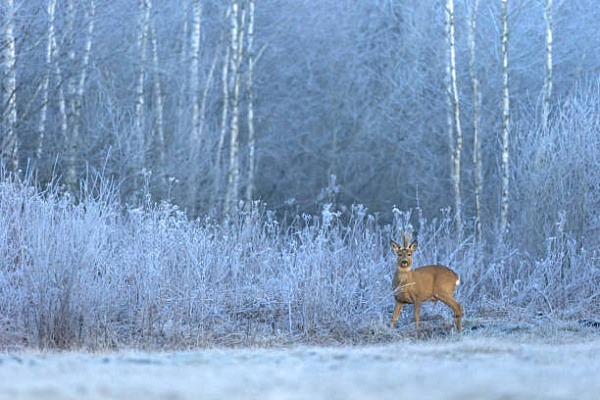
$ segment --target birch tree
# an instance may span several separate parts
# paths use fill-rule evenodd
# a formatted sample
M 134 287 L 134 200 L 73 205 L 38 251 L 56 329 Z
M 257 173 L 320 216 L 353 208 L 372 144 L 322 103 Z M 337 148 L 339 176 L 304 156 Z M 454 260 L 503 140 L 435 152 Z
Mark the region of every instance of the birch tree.
M 502 28 L 501 39 L 502 77 L 502 135 L 501 144 L 502 148 L 501 159 L 501 200 L 500 223 L 500 233 L 504 239 L 508 232 L 509 226 L 508 221 L 510 180 L 509 179 L 509 144 L 510 122 L 509 78 L 509 73 L 508 69 L 509 65 L 508 44 L 509 46 L 508 8 L 507 4 L 508 0 L 502 0 L 501 19 Z
M 96 6 L 96 0 L 90 0 L 85 10 L 84 15 L 87 26 L 84 37 L 83 50 L 79 62 L 76 60 L 75 43 L 74 37 L 79 36 L 75 29 L 76 12 L 73 1 L 68 1 L 67 6 L 68 34 L 70 39 L 68 41 L 68 59 L 71 70 L 67 79 L 68 99 L 68 115 L 69 126 L 66 155 L 67 160 L 66 183 L 73 188 L 77 186 L 79 171 L 79 160 L 82 156 L 81 139 L 82 108 L 85 94 L 88 70 L 89 66 L 94 34 Z
M 19 161 L 18 157 L 19 145 L 16 128 L 17 124 L 17 97 L 16 58 L 14 16 L 14 4 L 13 0 L 4 0 L 4 9 L 3 21 L 4 28 L 2 38 L 3 41 L 1 50 L 2 81 L 3 131 L 1 155 L 3 159 L 12 171 L 18 171 L 19 167 Z
M 149 34 L 150 13 L 152 6 L 151 0 L 139 0 L 138 7 L 139 16 L 136 41 L 139 52 L 139 65 L 135 89 L 135 110 L 134 129 L 140 148 L 139 163 L 136 167 L 135 176 L 139 173 L 141 169 L 145 167 L 145 154 L 146 150 L 145 117 L 145 100 L 146 96 L 145 89 L 146 73 L 147 51 L 147 46 Z
M 89 0 L 89 4 L 85 12 L 85 18 L 87 25 L 79 75 L 79 79 L 77 83 L 75 97 L 73 100 L 73 126 L 74 136 L 79 138 L 80 134 L 81 121 L 82 117 L 82 109 L 86 88 L 87 78 L 94 35 L 96 7 L 96 0 Z
M 62 69 L 59 60 L 57 56 L 60 52 L 61 48 L 59 46 L 55 35 L 52 36 L 53 44 L 52 43 L 53 51 L 53 76 L 56 83 L 57 103 L 58 103 L 60 136 L 67 144 L 69 140 L 68 130 L 68 126 L 67 104 L 63 82 L 64 83 Z M 72 147 L 67 147 L 66 153 L 68 153 L 68 149 Z M 66 155 L 67 160 L 70 158 Z
M 477 24 L 478 0 L 473 0 L 469 26 L 469 44 L 470 56 L 469 67 L 471 76 L 471 80 L 473 103 L 473 144 L 474 188 L 476 217 L 475 222 L 475 234 L 478 242 L 482 242 L 482 218 L 481 195 L 483 191 L 482 157 L 481 152 L 481 147 L 479 135 L 480 93 L 478 76 L 476 66 L 476 30 Z
M 200 53 L 200 48 L 202 12 L 201 4 L 200 0 L 194 0 L 192 6 L 193 6 L 192 15 L 193 20 L 192 25 L 192 35 L 190 51 L 190 89 L 192 109 L 192 119 L 191 123 L 192 127 L 191 138 L 191 159 L 193 160 L 197 156 L 200 145 L 200 107 L 199 102 L 200 80 L 199 75 Z
M 66 164 L 65 182 L 69 188 L 76 189 L 78 173 L 79 139 L 78 132 L 73 129 L 74 125 L 76 110 L 75 100 L 77 87 L 75 71 L 76 67 L 75 63 L 76 59 L 75 40 L 77 36 L 75 29 L 76 12 L 74 2 L 74 0 L 66 0 L 66 31 L 62 45 L 67 54 L 67 67 L 66 74 L 59 80 L 59 85 L 63 85 L 63 78 L 64 76 L 66 89 L 64 118 L 65 122 L 64 132 L 65 144 L 64 156 Z
M 223 60 L 221 75 L 222 97 L 222 106 L 220 126 L 220 131 L 215 158 L 215 172 L 213 196 L 215 196 L 219 194 L 221 190 L 221 183 L 222 179 L 221 175 L 222 165 L 222 156 L 224 149 L 227 132 L 229 127 L 230 91 L 230 86 L 229 67 L 231 60 L 231 46 L 227 44 Z M 229 18 L 231 9 L 229 8 L 227 16 Z
M 553 37 L 553 9 L 552 0 L 546 0 L 544 12 L 544 17 L 546 25 L 545 40 L 545 66 L 544 87 L 542 111 L 542 131 L 545 135 L 547 131 L 547 127 L 550 111 L 552 91 L 553 81 L 553 59 L 552 55 Z
M 239 155 L 240 143 L 239 132 L 240 134 L 240 97 L 241 75 L 241 65 L 243 57 L 244 35 L 246 12 L 245 6 L 239 11 L 239 4 L 234 0 L 231 6 L 231 64 L 230 68 L 233 81 L 230 132 L 230 142 L 229 165 L 227 179 L 227 188 L 225 204 L 225 215 L 234 210 L 239 199 L 240 165 Z
M 448 126 L 451 160 L 451 176 L 453 184 L 456 226 L 458 236 L 462 238 L 462 209 L 461 186 L 461 177 L 462 131 L 460 117 L 460 107 L 457 81 L 455 47 L 455 29 L 454 0 L 447 0 L 446 5 L 446 28 L 448 51 L 446 72 L 447 74 L 448 118 Z
M 190 83 L 192 107 L 192 130 L 190 138 L 190 159 L 196 161 L 200 156 L 205 140 L 206 111 L 209 93 L 219 58 L 219 49 L 225 36 L 222 34 L 210 66 L 204 85 L 202 92 L 200 94 L 200 78 L 199 74 L 200 58 L 200 46 L 202 14 L 201 5 L 199 0 L 194 0 L 192 34 Z M 200 179 L 204 177 L 199 173 L 192 177 L 191 191 L 189 197 L 195 206 L 200 190 Z M 213 179 L 217 180 L 219 176 L 218 168 L 215 168 Z M 225 110 L 228 106 L 224 104 Z M 212 193 L 214 195 L 218 190 Z
M 248 181 L 246 191 L 246 200 L 248 204 L 252 203 L 254 195 L 255 183 L 255 141 L 254 118 L 254 97 L 253 84 L 254 64 L 255 60 L 253 43 L 254 39 L 254 22 L 255 0 L 248 0 L 249 12 L 247 47 L 248 60 L 247 87 L 247 114 L 248 136 Z
M 179 42 L 179 55 L 178 62 L 180 66 L 184 66 L 188 62 L 186 58 L 189 57 L 189 22 L 190 2 L 186 0 L 181 30 L 182 30 Z M 177 108 L 177 132 L 181 135 L 188 135 L 184 128 L 185 124 L 183 122 L 186 120 L 185 115 L 185 110 L 188 103 L 188 99 L 187 97 L 189 88 L 188 85 L 182 85 L 178 95 Z
M 42 100 L 38 125 L 38 143 L 36 151 L 36 159 L 39 161 L 42 157 L 46 132 L 46 127 L 48 110 L 49 86 L 51 73 L 55 51 L 55 22 L 56 0 L 49 0 L 47 4 L 48 23 L 46 49 L 45 50 L 45 57 L 46 69 L 42 83 L 41 94 Z
M 165 150 L 164 117 L 164 105 L 158 54 L 158 41 L 155 27 L 152 21 L 150 22 L 151 28 L 151 44 L 152 56 L 153 78 L 153 95 L 155 107 L 155 122 L 153 125 L 152 133 L 153 141 L 157 148 L 158 158 L 158 164 L 160 168 L 164 168 L 165 160 Z

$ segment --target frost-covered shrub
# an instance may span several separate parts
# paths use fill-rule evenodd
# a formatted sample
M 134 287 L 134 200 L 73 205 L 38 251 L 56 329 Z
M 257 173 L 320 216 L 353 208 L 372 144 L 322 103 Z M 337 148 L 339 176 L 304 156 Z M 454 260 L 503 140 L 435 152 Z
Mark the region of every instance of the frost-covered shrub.
M 546 130 L 536 123 L 524 127 L 515 135 L 516 165 L 514 169 L 515 193 L 515 210 L 512 225 L 513 234 L 519 237 L 520 244 L 532 254 L 543 253 L 548 238 L 556 236 L 558 230 L 568 232 L 578 249 L 600 250 L 600 167 L 600 85 L 600 81 L 597 81 L 578 89 L 575 94 L 567 98 L 563 104 L 555 110 Z
M 458 297 L 466 309 L 465 326 L 475 317 L 546 315 L 556 318 L 577 318 L 598 310 L 596 289 L 600 281 L 597 252 L 580 251 L 563 228 L 547 242 L 547 252 L 536 258 L 507 243 L 498 248 L 456 237 L 449 211 L 432 221 L 425 220 L 417 208 L 416 213 L 392 210 L 392 224 L 384 225 L 359 204 L 343 210 L 330 203 L 317 215 L 299 214 L 283 222 L 261 204 L 226 221 L 191 220 L 174 205 L 166 203 L 136 207 L 119 204 L 106 184 L 84 190 L 78 199 L 60 193 L 55 185 L 41 191 L 5 176 L 0 181 L 0 337 L 0 347 L 24 344 L 43 347 L 186 347 L 281 342 L 304 343 L 381 341 L 411 330 L 408 316 L 400 330 L 392 331 L 387 327 L 393 306 L 391 279 L 395 261 L 388 242 L 404 230 L 418 230 L 419 250 L 415 255 L 415 265 L 445 263 L 461 274 Z

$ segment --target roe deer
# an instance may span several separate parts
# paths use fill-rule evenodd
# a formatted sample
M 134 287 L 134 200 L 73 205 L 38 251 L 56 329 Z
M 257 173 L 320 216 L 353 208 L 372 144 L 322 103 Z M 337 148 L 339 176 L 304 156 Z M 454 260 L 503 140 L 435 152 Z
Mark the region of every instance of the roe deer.
M 394 327 L 402 308 L 406 304 L 414 304 L 414 310 L 415 326 L 418 331 L 421 303 L 425 301 L 433 301 L 440 300 L 453 310 L 456 329 L 460 332 L 462 328 L 461 322 L 462 312 L 462 307 L 454 298 L 454 291 L 459 283 L 459 277 L 453 270 L 441 265 L 429 265 L 412 270 L 412 255 L 418 246 L 416 241 L 410 243 L 411 233 L 406 237 L 402 232 L 402 247 L 392 240 L 391 247 L 398 256 L 396 270 L 393 280 L 393 289 L 396 303 L 390 327 Z

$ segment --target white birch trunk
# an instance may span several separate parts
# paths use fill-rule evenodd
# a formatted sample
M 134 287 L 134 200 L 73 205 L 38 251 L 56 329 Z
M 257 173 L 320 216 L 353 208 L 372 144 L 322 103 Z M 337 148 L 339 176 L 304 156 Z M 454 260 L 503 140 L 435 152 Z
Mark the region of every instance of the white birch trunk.
M 248 100 L 247 109 L 248 141 L 248 182 L 246 190 L 246 200 L 249 207 L 253 201 L 255 186 L 255 141 L 254 118 L 254 103 L 253 80 L 254 64 L 255 60 L 253 51 L 254 31 L 255 0 L 249 0 L 248 4 L 249 8 L 249 15 L 247 41 L 248 67 L 247 82 L 247 96 Z
M 145 113 L 145 81 L 147 54 L 147 45 L 149 29 L 149 19 L 151 7 L 151 0 L 139 0 L 139 17 L 137 37 L 137 44 L 140 56 L 139 63 L 139 68 L 136 83 L 135 94 L 136 98 L 135 105 L 135 118 L 134 127 L 140 143 L 143 154 L 145 150 L 144 123 Z M 142 161 L 142 166 L 145 164 Z
M 219 58 L 221 43 L 217 47 L 210 67 L 208 75 L 206 79 L 206 83 L 202 93 L 202 97 L 200 102 L 199 119 L 199 129 L 200 137 L 204 138 L 204 130 L 206 122 L 206 109 L 208 101 L 208 97 L 212 84 L 214 78 L 214 74 L 216 69 Z M 221 42 L 224 37 L 225 36 L 221 36 Z
M 211 88 L 214 77 L 215 72 L 219 57 L 220 50 L 218 48 L 215 52 L 208 75 L 206 79 L 206 84 L 203 90 L 202 97 L 200 103 L 199 128 L 200 136 L 203 137 L 204 135 L 204 130 L 206 122 L 206 109 L 208 100 L 208 96 Z
M 54 54 L 55 32 L 55 20 L 56 0 L 49 0 L 47 5 L 48 23 L 47 40 L 45 56 L 46 68 L 41 90 L 42 101 L 40 111 L 40 116 L 38 124 L 38 144 L 36 150 L 36 159 L 40 160 L 42 156 L 43 152 L 46 130 L 47 115 L 49 94 L 49 88 L 50 76 L 52 68 Z
M 57 84 L 57 100 L 59 112 L 59 120 L 60 132 L 61 136 L 66 143 L 69 139 L 68 134 L 68 125 L 67 108 L 65 96 L 64 91 L 62 70 L 61 70 L 59 62 L 55 56 L 53 63 L 54 74 Z M 56 39 L 54 35 L 53 40 L 54 55 L 59 54 L 60 49 L 58 45 Z
M 231 52 L 232 56 L 231 71 L 234 82 L 233 87 L 232 110 L 230 132 L 230 149 L 226 199 L 225 210 L 225 214 L 232 212 L 237 206 L 239 191 L 240 170 L 239 161 L 239 133 L 240 127 L 239 120 L 240 102 L 241 64 L 243 56 L 244 33 L 245 25 L 245 8 L 242 8 L 241 17 L 238 8 L 238 4 L 234 1 L 232 4 L 231 21 L 232 21 L 231 28 Z
M 184 122 L 186 119 L 186 114 L 185 112 L 189 104 L 187 96 L 188 94 L 188 82 L 186 81 L 181 87 L 178 100 L 177 123 L 177 132 L 182 136 L 187 138 L 186 125 Z M 180 49 L 179 66 L 187 66 L 188 62 L 187 56 L 189 56 L 188 52 L 189 26 L 189 16 L 190 6 L 189 1 L 186 1 L 184 17 L 182 23 L 182 30 L 180 44 Z
M 201 145 L 200 144 L 201 139 L 199 130 L 200 118 L 199 91 L 200 91 L 199 76 L 200 48 L 202 10 L 200 0 L 193 0 L 193 7 L 192 37 L 190 51 L 190 96 L 192 107 L 192 130 L 190 140 L 191 144 L 190 148 L 192 161 L 196 158 Z
M 14 30 L 14 5 L 13 0 L 5 0 L 4 4 L 5 10 L 5 16 L 2 49 L 0 50 L 2 53 L 2 93 L 4 110 L 3 111 L 3 133 L 1 154 L 3 159 L 11 170 L 17 172 L 19 168 L 19 163 L 18 156 L 19 146 L 16 129 L 17 121 L 16 88 L 16 54 Z
M 56 84 L 56 102 L 58 105 L 58 111 L 59 131 L 61 139 L 65 142 L 65 151 L 64 158 L 68 161 L 67 153 L 69 148 L 67 104 L 64 92 L 63 76 L 57 55 L 60 51 L 56 36 L 56 25 L 52 21 L 49 25 L 49 32 L 47 38 L 48 42 L 46 52 L 46 57 L 47 67 L 53 75 L 52 77 Z M 46 130 L 45 126 L 47 115 L 47 110 L 44 110 L 40 117 L 40 124 L 38 124 L 38 132 Z M 49 5 L 48 11 L 53 11 L 52 19 L 55 19 L 55 9 L 51 9 L 50 4 Z M 42 104 L 47 107 L 48 101 L 44 96 L 41 100 L 47 100 Z M 43 122 L 43 128 L 39 128 Z M 48 82 L 52 79 L 49 77 Z
M 66 33 L 64 37 L 63 47 L 66 47 L 68 61 L 65 78 L 66 80 L 65 84 L 67 89 L 66 96 L 68 109 L 67 111 L 69 119 L 69 124 L 72 120 L 72 116 L 74 111 L 74 106 L 73 102 L 75 97 L 76 87 L 76 78 L 72 71 L 74 71 L 76 54 L 75 51 L 75 17 L 76 12 L 75 11 L 74 0 L 66 0 Z
M 510 171 L 509 166 L 509 148 L 510 116 L 509 85 L 508 78 L 509 80 L 508 68 L 509 64 L 508 51 L 509 38 L 508 35 L 508 17 L 507 0 L 502 0 L 502 10 L 501 14 L 502 26 L 501 46 L 502 68 L 502 138 L 501 143 L 502 147 L 501 184 L 501 201 L 500 224 L 500 234 L 503 238 L 507 235 L 509 228 L 508 218 L 509 204 L 509 183 L 510 185 L 509 175 Z
M 81 124 L 83 100 L 85 93 L 87 78 L 87 76 L 93 41 L 95 24 L 96 0 L 90 0 L 89 6 L 85 14 L 86 19 L 88 23 L 86 33 L 81 66 L 81 69 L 76 91 L 73 127 L 74 133 L 76 137 L 79 137 Z
M 204 130 L 206 118 L 206 110 L 209 93 L 220 54 L 220 45 L 218 45 L 214 55 L 204 89 L 203 90 L 199 113 L 199 127 L 200 137 L 204 138 Z M 216 164 L 213 170 L 213 176 L 215 188 L 210 196 L 209 204 L 214 204 L 215 199 L 219 192 L 219 187 L 218 182 L 220 178 L 220 165 Z M 195 204 L 197 193 L 200 188 L 199 187 L 194 190 L 193 194 L 191 197 Z M 222 149 L 222 142 L 219 140 L 220 145 L 217 151 L 217 159 L 220 164 L 220 158 L 218 155 Z M 197 157 L 200 153 L 200 146 L 196 150 Z M 227 108 L 226 103 L 223 108 Z M 220 37 L 223 39 L 224 36 Z
M 76 75 L 71 72 L 75 70 L 75 61 L 76 57 L 75 48 L 75 11 L 74 0 L 67 0 L 66 5 L 66 22 L 67 28 L 65 45 L 67 48 L 68 68 L 66 79 L 66 84 L 67 94 L 65 98 L 65 131 L 66 143 L 65 156 L 66 166 L 65 181 L 68 187 L 76 190 L 78 177 L 78 164 L 77 160 L 78 156 L 79 140 L 78 132 L 74 128 L 76 109 L 75 103 L 77 86 L 76 81 Z
M 552 0 L 546 0 L 544 15 L 546 26 L 545 60 L 544 96 L 542 108 L 542 130 L 543 134 L 546 134 L 551 105 L 551 100 L 553 85 L 553 57 L 552 53 L 553 39 L 553 9 Z
M 454 192 L 455 214 L 456 227 L 458 236 L 462 238 L 462 210 L 461 187 L 461 167 L 462 145 L 462 131 L 460 117 L 460 107 L 456 72 L 455 39 L 454 8 L 454 0 L 447 0 L 446 5 L 446 15 L 448 50 L 448 61 L 447 73 L 450 73 L 448 78 L 450 85 L 447 89 L 451 92 L 448 95 L 450 100 L 448 102 L 452 109 L 454 130 L 449 122 L 449 129 L 450 149 L 452 166 L 451 171 Z
M 159 66 L 157 37 L 155 28 L 153 24 L 151 24 L 151 38 L 152 60 L 154 78 L 153 81 L 153 91 L 155 107 L 155 122 L 152 133 L 156 143 L 158 156 L 158 162 L 161 169 L 164 168 L 165 158 L 164 116 L 164 103 L 161 83 L 161 79 Z
M 225 51 L 221 75 L 223 106 L 221 116 L 221 125 L 215 160 L 215 167 L 214 188 L 213 195 L 217 195 L 221 193 L 223 177 L 221 172 L 222 170 L 222 157 L 225 145 L 225 140 L 229 126 L 230 90 L 230 83 L 229 70 L 231 55 L 231 46 L 228 44 Z
M 471 14 L 469 32 L 470 69 L 472 85 L 473 107 L 473 150 L 474 180 L 475 206 L 476 211 L 475 230 L 475 236 L 478 242 L 482 243 L 482 216 L 481 195 L 483 191 L 482 158 L 481 151 L 481 147 L 479 135 L 479 117 L 480 97 L 479 82 L 476 67 L 476 27 L 478 7 L 479 0 L 474 0 L 473 8 Z

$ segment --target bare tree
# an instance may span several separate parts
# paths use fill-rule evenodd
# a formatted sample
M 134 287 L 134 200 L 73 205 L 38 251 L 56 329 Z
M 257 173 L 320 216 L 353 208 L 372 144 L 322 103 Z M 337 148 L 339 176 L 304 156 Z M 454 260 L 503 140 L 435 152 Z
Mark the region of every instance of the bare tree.
M 69 187 L 76 188 L 77 184 L 80 166 L 78 161 L 82 156 L 82 140 L 81 136 L 82 110 L 85 95 L 88 71 L 94 35 L 96 6 L 96 0 L 90 0 L 85 11 L 85 20 L 87 27 L 84 37 L 83 52 L 78 66 L 76 62 L 75 37 L 79 36 L 74 27 L 76 18 L 76 10 L 72 1 L 67 1 L 67 11 L 68 41 L 67 39 L 69 67 L 73 69 L 68 72 L 67 85 L 68 93 L 67 100 L 68 108 L 67 115 L 69 127 L 68 136 L 66 143 L 67 148 L 65 156 L 67 161 L 66 182 Z
M 502 137 L 501 144 L 502 148 L 501 157 L 501 201 L 500 224 L 500 233 L 504 238 L 507 233 L 509 228 L 508 220 L 510 180 L 509 177 L 510 172 L 509 165 L 509 149 L 510 117 L 509 82 L 509 74 L 508 69 L 509 65 L 508 48 L 509 42 L 508 11 L 507 4 L 508 0 L 502 0 L 501 21 L 502 25 L 501 44 L 502 72 Z
M 469 28 L 469 41 L 470 59 L 469 66 L 471 77 L 473 104 L 473 160 L 474 170 L 473 174 L 474 180 L 475 207 L 476 211 L 475 230 L 476 239 L 480 242 L 482 241 L 482 214 L 481 195 L 483 191 L 482 157 L 481 150 L 481 145 L 479 135 L 480 103 L 481 101 L 480 96 L 479 81 L 477 73 L 476 60 L 476 38 L 477 16 L 479 0 L 474 0 L 472 5 Z
M 75 30 L 76 10 L 73 0 L 66 0 L 66 32 L 64 36 L 63 48 L 67 53 L 67 68 L 66 72 L 59 81 L 61 86 L 63 85 L 62 78 L 65 79 L 64 83 L 66 87 L 65 106 L 64 114 L 65 124 L 65 143 L 64 154 L 66 165 L 65 182 L 71 189 L 76 189 L 77 185 L 78 170 L 79 146 L 80 139 L 77 131 L 73 130 L 73 123 L 75 119 L 76 107 L 75 103 L 77 82 L 76 84 L 75 63 L 76 57 L 75 42 L 76 34 Z
M 78 138 L 80 134 L 80 130 L 82 114 L 82 107 L 84 99 L 91 53 L 94 36 L 96 5 L 96 0 L 89 0 L 89 4 L 85 12 L 85 18 L 87 26 L 79 76 L 79 80 L 77 83 L 75 96 L 73 100 L 73 126 L 74 136 Z
M 152 21 L 150 23 L 151 27 L 150 34 L 152 55 L 153 77 L 153 93 L 155 112 L 155 122 L 152 129 L 153 143 L 156 146 L 158 155 L 158 164 L 161 169 L 164 168 L 165 162 L 165 150 L 164 117 L 164 107 L 163 92 L 161 82 L 161 77 L 158 54 L 158 41 L 155 27 Z
M 451 160 L 451 176 L 453 184 L 456 227 L 459 237 L 462 237 L 462 209 L 461 186 L 461 167 L 462 145 L 462 131 L 460 117 L 460 108 L 457 79 L 456 66 L 455 35 L 455 25 L 454 0 L 446 0 L 446 29 L 448 48 L 447 69 L 447 81 L 448 85 L 447 89 L 448 103 L 448 126 Z
M 472 232 L 480 239 L 493 207 L 499 233 L 502 208 L 507 230 L 516 235 L 520 216 L 513 212 L 524 204 L 519 191 L 527 182 L 517 142 L 523 137 L 507 128 L 517 126 L 534 131 L 558 109 L 555 98 L 567 98 L 570 90 L 581 91 L 581 82 L 593 80 L 600 61 L 590 38 L 597 32 L 592 27 L 600 11 L 590 3 L 538 1 L 541 7 L 529 7 L 530 2 L 510 4 L 510 53 L 510 97 L 503 92 L 500 2 L 483 12 L 481 1 L 444 0 L 443 26 L 436 22 L 441 10 L 421 2 L 387 2 L 383 8 L 366 2 L 302 1 L 281 8 L 278 1 L 235 0 L 216 2 L 185 0 L 178 2 L 72 0 L 20 1 L 2 0 L 0 35 L 2 39 L 2 160 L 35 158 L 40 180 L 49 178 L 51 164 L 58 159 L 56 173 L 75 185 L 84 158 L 92 170 L 101 169 L 105 160 L 107 174 L 125 182 L 118 189 L 127 200 L 139 189 L 141 156 L 147 168 L 169 174 L 174 185 L 152 179 L 152 185 L 164 183 L 171 200 L 194 215 L 233 207 L 260 196 L 275 207 L 292 205 L 303 212 L 314 213 L 329 170 L 337 176 L 340 203 L 364 203 L 371 211 L 385 213 L 394 204 L 403 209 L 412 206 L 417 186 L 425 219 L 448 204 L 458 211 L 458 222 L 466 232 L 467 217 L 474 219 Z M 529 125 L 515 109 L 525 110 L 529 96 L 538 90 L 540 115 Z M 531 38 L 537 34 L 542 42 L 546 34 L 545 58 L 531 51 Z M 398 193 L 402 172 L 412 167 L 421 172 Z M 546 150 L 531 156 L 539 169 L 548 165 Z M 552 146 L 549 125 L 545 136 L 533 142 Z M 564 40 L 558 48 L 552 41 L 559 27 Z M 509 118 L 502 120 L 504 98 L 508 101 Z M 8 137 L 16 144 L 17 153 L 8 150 Z M 516 59 L 519 67 L 518 81 L 512 75 Z M 486 135 L 496 129 L 497 144 Z M 498 179 L 489 188 L 487 173 Z M 163 191 L 153 191 L 154 199 L 162 199 Z M 196 27 L 199 4 L 201 34 Z M 511 214 L 506 213 L 509 188 Z M 552 65 L 558 59 L 563 67 L 559 70 Z M 12 18 L 7 5 L 15 8 Z M 435 112 L 446 107 L 447 114 Z
M 552 46 L 553 44 L 553 9 L 552 0 L 546 0 L 544 12 L 544 18 L 546 23 L 545 48 L 545 66 L 544 89 L 542 116 L 542 130 L 544 134 L 546 133 L 551 103 L 553 80 L 552 76 L 553 72 Z
M 200 57 L 200 38 L 202 17 L 200 1 L 195 0 L 193 10 L 192 41 L 191 50 L 192 54 L 190 55 L 191 61 L 190 81 L 192 108 L 192 130 L 190 140 L 190 160 L 197 160 L 201 153 L 202 147 L 206 142 L 205 130 L 207 115 L 207 106 L 209 99 L 209 93 L 213 83 L 214 75 L 219 59 L 220 48 L 225 36 L 226 35 L 222 34 L 216 49 L 201 93 L 200 92 L 200 79 L 199 75 Z M 200 186 L 200 180 L 206 177 L 200 172 L 191 178 L 190 192 L 189 197 L 195 208 L 201 187 Z M 216 168 L 213 179 L 218 179 L 220 169 Z M 213 195 L 218 192 L 218 190 L 214 190 Z M 226 103 L 223 109 L 227 109 Z
M 2 75 L 3 127 L 3 132 L 1 154 L 2 158 L 6 161 L 10 169 L 17 172 L 19 168 L 19 145 L 16 128 L 17 124 L 17 92 L 16 63 L 17 59 L 15 46 L 14 19 L 14 4 L 13 0 L 4 0 L 4 29 L 2 37 L 1 59 Z
M 190 88 L 192 111 L 191 152 L 192 161 L 196 157 L 201 146 L 200 127 L 200 106 L 199 102 L 200 80 L 199 75 L 200 53 L 201 33 L 202 9 L 200 0 L 194 0 L 192 4 L 193 8 L 192 13 L 193 20 L 192 25 L 190 56 Z
M 145 89 L 146 73 L 147 51 L 147 46 L 150 29 L 150 13 L 152 6 L 151 0 L 139 0 L 138 5 L 139 18 L 137 29 L 137 47 L 139 51 L 139 65 L 135 89 L 135 112 L 134 129 L 139 145 L 139 160 L 135 168 L 134 175 L 136 176 L 146 164 L 145 157 L 146 150 L 145 115 L 146 96 Z
M 61 137 L 67 144 L 69 139 L 68 132 L 69 124 L 67 112 L 67 105 L 63 82 L 63 74 L 58 57 L 57 56 L 61 50 L 56 40 L 56 36 L 52 36 L 53 41 L 52 45 L 55 57 L 54 56 L 53 63 L 54 76 L 57 87 L 57 100 L 59 112 L 60 130 Z M 67 156 L 67 163 L 73 165 L 69 161 L 70 157 Z M 69 147 L 65 152 L 68 154 L 69 149 L 73 147 Z M 66 173 L 68 176 L 73 174 Z M 67 168 L 69 168 L 67 164 Z
M 237 201 L 239 200 L 240 162 L 239 158 L 240 140 L 239 136 L 240 130 L 240 97 L 241 75 L 241 66 L 243 58 L 245 25 L 246 19 L 246 10 L 244 6 L 240 11 L 238 1 L 233 0 L 231 6 L 231 61 L 230 66 L 233 82 L 233 93 L 231 109 L 230 138 L 230 144 L 229 165 L 227 179 L 227 188 L 224 213 L 227 214 L 235 209 Z
M 46 128 L 48 109 L 49 89 L 49 85 L 55 50 L 55 22 L 56 0 L 49 0 L 47 4 L 48 23 L 47 36 L 47 41 L 45 55 L 46 69 L 42 83 L 41 94 L 42 100 L 38 125 L 38 143 L 36 151 L 36 158 L 38 161 L 41 159 L 43 152 Z
M 221 191 L 222 185 L 222 179 L 221 175 L 222 167 L 222 156 L 224 149 L 226 137 L 229 126 L 230 92 L 230 85 L 229 68 L 231 56 L 231 45 L 226 45 L 225 53 L 224 54 L 221 74 L 222 96 L 222 104 L 219 139 L 218 140 L 214 166 L 215 170 L 214 185 L 213 196 L 218 196 Z M 228 12 L 227 17 L 230 17 L 231 8 L 228 8 Z M 214 200 L 210 203 L 214 203 Z
M 253 84 L 254 66 L 255 60 L 253 43 L 254 39 L 254 24 L 255 4 L 255 0 L 248 0 L 249 12 L 247 47 L 248 59 L 247 88 L 247 114 L 248 136 L 248 181 L 246 191 L 246 200 L 248 204 L 251 204 L 254 196 L 255 184 L 255 140 L 254 117 L 254 93 Z
M 189 57 L 189 26 L 190 0 L 186 0 L 183 6 L 184 10 L 181 26 L 181 33 L 178 46 L 179 56 L 177 61 L 180 66 L 187 65 L 187 57 Z M 177 105 L 177 132 L 181 135 L 188 135 L 184 128 L 187 125 L 183 123 L 186 120 L 185 113 L 188 102 L 187 96 L 189 91 L 189 86 L 187 81 L 185 85 L 180 85 L 180 90 L 178 94 Z

